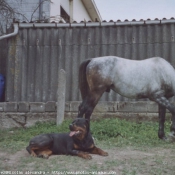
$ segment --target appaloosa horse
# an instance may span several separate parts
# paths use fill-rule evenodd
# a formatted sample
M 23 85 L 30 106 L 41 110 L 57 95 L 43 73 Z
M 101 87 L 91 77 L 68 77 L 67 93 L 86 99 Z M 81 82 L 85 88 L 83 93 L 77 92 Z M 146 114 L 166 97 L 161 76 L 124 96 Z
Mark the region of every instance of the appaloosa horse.
M 171 112 L 172 116 L 172 124 L 170 128 L 172 138 L 175 138 L 175 107 L 169 102 L 169 98 L 175 95 L 175 70 L 165 59 L 158 57 L 149 58 L 144 60 L 131 60 L 113 56 L 106 56 L 104 57 L 100 57 L 89 59 L 87 59 L 81 63 L 79 70 L 79 86 L 81 93 L 82 98 L 82 102 L 79 107 L 78 117 L 83 117 L 85 114 L 85 118 L 89 120 L 94 108 L 98 102 L 100 98 L 105 91 L 109 92 L 111 89 L 122 96 L 136 99 L 147 98 L 158 103 L 159 109 L 159 126 L 158 135 L 160 139 L 166 139 L 164 131 L 165 114 L 167 109 Z

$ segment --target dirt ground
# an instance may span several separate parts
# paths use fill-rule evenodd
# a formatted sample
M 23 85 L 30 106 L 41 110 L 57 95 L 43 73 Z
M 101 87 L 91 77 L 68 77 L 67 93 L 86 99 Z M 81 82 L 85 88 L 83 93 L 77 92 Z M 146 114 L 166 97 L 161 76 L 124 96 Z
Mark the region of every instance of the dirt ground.
M 171 175 L 175 175 L 175 149 L 154 148 L 152 149 L 140 149 L 140 150 L 129 147 L 124 148 L 117 148 L 103 149 L 109 153 L 109 156 L 103 157 L 96 155 L 92 155 L 92 160 L 85 160 L 78 157 L 61 155 L 57 156 L 57 155 L 52 156 L 47 159 L 36 158 L 29 156 L 25 149 L 19 151 L 14 154 L 11 154 L 0 150 L 0 174 L 62 174 L 106 174 L 129 175 L 164 175 L 164 174 Z

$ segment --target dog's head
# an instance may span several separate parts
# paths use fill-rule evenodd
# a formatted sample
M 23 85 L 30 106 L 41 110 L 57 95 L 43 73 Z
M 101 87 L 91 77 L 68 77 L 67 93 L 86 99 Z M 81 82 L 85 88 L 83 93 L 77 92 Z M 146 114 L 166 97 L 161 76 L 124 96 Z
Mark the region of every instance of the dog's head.
M 75 138 L 79 140 L 83 140 L 89 132 L 89 121 L 86 119 L 82 118 L 78 118 L 76 119 L 69 125 L 70 133 L 69 135 L 71 135 L 69 136 Z

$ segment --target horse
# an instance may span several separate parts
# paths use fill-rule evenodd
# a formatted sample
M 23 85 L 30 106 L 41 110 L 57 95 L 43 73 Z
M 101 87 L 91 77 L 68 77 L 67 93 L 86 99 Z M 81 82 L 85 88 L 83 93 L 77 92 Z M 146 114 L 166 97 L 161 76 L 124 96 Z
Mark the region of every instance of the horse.
M 89 120 L 94 108 L 98 102 L 103 93 L 112 90 L 122 96 L 133 99 L 142 99 L 147 98 L 152 101 L 156 102 L 158 105 L 159 122 L 158 137 L 161 139 L 166 140 L 167 138 L 164 132 L 164 125 L 165 119 L 166 109 L 168 109 L 172 115 L 172 123 L 170 127 L 170 136 L 175 139 L 175 107 L 170 103 L 169 98 L 175 96 L 175 70 L 171 64 L 164 59 L 160 57 L 155 57 L 149 58 L 142 60 L 131 60 L 119 57 L 113 56 L 106 56 L 102 57 L 98 57 L 84 60 L 80 65 L 79 70 L 79 87 L 82 99 L 82 101 L 78 108 L 78 118 L 84 117 Z

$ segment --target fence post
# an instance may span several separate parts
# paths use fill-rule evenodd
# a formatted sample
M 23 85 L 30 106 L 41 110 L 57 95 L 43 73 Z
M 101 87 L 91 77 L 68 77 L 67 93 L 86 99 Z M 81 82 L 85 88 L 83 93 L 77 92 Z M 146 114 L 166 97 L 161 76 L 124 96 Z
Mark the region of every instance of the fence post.
M 64 119 L 65 103 L 65 99 L 66 83 L 66 73 L 62 68 L 60 71 L 59 69 L 58 79 L 58 83 L 57 98 L 57 125 L 61 124 L 62 123 Z

